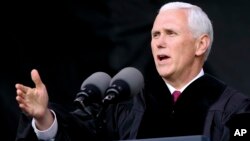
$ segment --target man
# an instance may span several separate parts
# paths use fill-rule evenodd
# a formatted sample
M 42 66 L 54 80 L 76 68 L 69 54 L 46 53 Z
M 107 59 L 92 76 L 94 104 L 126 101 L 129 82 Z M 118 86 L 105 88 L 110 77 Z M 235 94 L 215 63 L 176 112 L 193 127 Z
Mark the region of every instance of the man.
M 211 22 L 205 13 L 197 6 L 186 3 L 178 2 L 171 2 L 162 6 L 154 22 L 152 30 L 152 38 L 151 42 L 152 52 L 156 69 L 160 77 L 154 77 L 156 85 L 146 81 L 144 91 L 131 100 L 112 105 L 106 111 L 106 123 L 107 140 L 120 139 L 151 138 L 177 136 L 196 135 L 204 135 L 209 137 L 212 141 L 231 140 L 235 139 L 232 134 L 236 128 L 249 129 L 249 123 L 246 121 L 249 120 L 250 104 L 250 99 L 212 76 L 204 73 L 203 66 L 209 54 L 213 40 L 213 30 Z M 37 71 L 33 70 L 31 73 L 32 79 L 36 86 L 32 88 L 19 84 L 16 85 L 17 91 L 17 100 L 21 109 L 28 115 L 32 117 L 32 126 L 38 138 L 46 140 L 50 139 L 54 139 L 58 140 L 62 139 L 66 140 L 74 137 L 67 124 L 63 124 L 65 117 L 55 108 L 48 108 L 48 96 L 46 88 L 42 82 Z M 17 138 L 31 136 L 35 137 L 32 128 L 20 128 L 19 133 Z M 84 129 L 82 139 L 89 134 L 92 134 Z M 80 119 L 68 118 L 78 124 Z M 175 95 L 179 95 L 173 99 L 171 95 Z M 92 138 L 100 134 L 93 134 Z M 31 123 L 28 119 L 26 123 Z
M 177 2 L 171 2 L 162 6 L 154 22 L 151 34 L 152 35 L 151 46 L 153 56 L 156 69 L 161 78 L 153 77 L 154 81 L 146 81 L 143 98 L 138 98 L 142 95 L 138 95 L 137 99 L 132 108 L 123 108 L 119 112 L 119 107 L 114 109 L 117 113 L 114 117 L 122 119 L 126 116 L 127 120 L 120 120 L 119 125 L 115 124 L 120 137 L 139 138 L 152 138 L 176 136 L 199 135 L 204 135 L 208 137 L 213 141 L 244 140 L 249 140 L 249 134 L 246 133 L 244 136 L 236 136 L 237 131 L 244 129 L 250 129 L 249 121 L 250 103 L 250 99 L 209 74 L 204 73 L 203 68 L 204 64 L 208 57 L 213 41 L 213 28 L 211 22 L 206 14 L 199 7 L 187 3 Z M 176 93 L 180 96 L 172 98 Z M 119 106 L 121 107 L 130 107 L 128 106 Z M 149 76 L 153 76 L 152 72 Z M 126 129 L 120 127 L 127 127 Z

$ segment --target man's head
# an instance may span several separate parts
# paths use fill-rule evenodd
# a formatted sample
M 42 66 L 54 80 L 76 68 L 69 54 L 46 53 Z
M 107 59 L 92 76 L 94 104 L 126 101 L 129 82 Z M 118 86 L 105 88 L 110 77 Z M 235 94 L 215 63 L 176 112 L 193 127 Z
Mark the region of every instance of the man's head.
M 199 72 L 208 56 L 212 44 L 213 38 L 213 30 L 211 22 L 206 14 L 199 7 L 187 3 L 177 2 L 173 2 L 165 4 L 161 7 L 157 16 L 154 23 L 152 30 L 152 38 L 151 43 L 152 51 L 157 69 L 159 73 L 164 79 L 170 83 L 178 79 L 180 83 L 184 83 L 189 81 Z

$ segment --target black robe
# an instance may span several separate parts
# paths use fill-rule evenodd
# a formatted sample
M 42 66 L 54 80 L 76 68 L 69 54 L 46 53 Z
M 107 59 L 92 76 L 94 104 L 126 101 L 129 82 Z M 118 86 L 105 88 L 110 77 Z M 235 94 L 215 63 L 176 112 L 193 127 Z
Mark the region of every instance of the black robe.
M 250 131 L 249 119 L 250 107 L 250 99 L 244 95 L 226 85 L 212 76 L 206 74 L 193 82 L 183 91 L 183 92 L 175 104 L 173 102 L 170 92 L 163 80 L 159 77 L 154 77 L 158 81 L 151 81 L 155 83 L 151 85 L 150 81 L 146 81 L 145 89 L 133 98 L 116 104 L 112 104 L 105 110 L 101 124 L 96 118 L 91 116 L 80 110 L 68 113 L 58 108 L 51 106 L 51 108 L 57 113 L 59 128 L 56 137 L 56 141 L 69 140 L 119 140 L 132 139 L 151 138 L 196 135 L 204 135 L 208 137 L 213 141 L 226 141 L 239 140 L 243 141 L 243 137 L 234 137 L 233 135 L 236 129 L 244 128 L 249 129 L 249 135 L 244 137 L 249 137 Z M 32 128 L 30 125 L 31 121 L 23 116 L 20 120 L 18 132 L 16 140 L 37 140 Z M 94 113 L 100 109 L 95 107 Z
M 174 105 L 170 92 L 167 88 L 165 83 L 160 84 L 155 88 L 149 88 L 146 99 L 147 107 L 144 117 L 142 119 L 142 123 L 139 130 L 138 138 L 142 138 L 151 137 L 149 138 L 158 137 L 173 136 L 196 135 L 201 135 L 203 132 L 204 123 L 209 107 L 217 100 L 224 90 L 226 86 L 222 83 L 211 77 L 206 75 L 195 81 L 184 90 Z
M 228 86 L 211 75 L 206 74 L 193 82 L 182 92 L 182 93 L 175 104 L 174 104 L 169 90 L 163 80 L 159 77 L 157 81 L 151 81 L 159 83 L 155 84 L 150 84 L 150 82 L 146 82 L 145 90 L 143 91 L 143 95 L 138 95 L 131 109 L 123 107 L 129 107 L 127 103 L 120 104 L 121 109 L 117 108 L 113 111 L 118 111 L 116 117 L 116 123 L 120 123 L 116 127 L 120 138 L 124 139 L 131 138 L 135 138 L 139 139 L 144 138 L 151 138 L 196 135 L 203 135 L 209 137 L 213 141 L 220 141 L 239 140 L 243 141 L 243 137 L 233 137 L 236 128 L 245 128 L 250 130 L 250 98 L 243 94 Z M 244 139 L 249 140 L 249 133 Z M 125 128 L 126 126 L 126 130 L 120 130 Z M 121 120 L 126 118 L 128 120 Z M 127 111 L 125 112 L 119 112 L 120 111 Z

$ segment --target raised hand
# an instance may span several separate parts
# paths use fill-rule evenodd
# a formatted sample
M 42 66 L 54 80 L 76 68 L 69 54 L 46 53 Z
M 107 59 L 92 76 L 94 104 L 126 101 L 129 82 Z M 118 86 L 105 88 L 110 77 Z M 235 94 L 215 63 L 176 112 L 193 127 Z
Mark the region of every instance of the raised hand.
M 17 84 L 15 85 L 17 94 L 16 99 L 19 104 L 19 106 L 24 113 L 28 116 L 35 118 L 37 127 L 40 129 L 47 129 L 53 122 L 53 116 L 49 109 L 48 108 L 48 103 L 49 99 L 46 87 L 43 83 L 37 70 L 35 69 L 34 68 L 31 72 L 31 76 L 33 83 L 34 81 L 35 86 L 34 88 L 21 84 Z

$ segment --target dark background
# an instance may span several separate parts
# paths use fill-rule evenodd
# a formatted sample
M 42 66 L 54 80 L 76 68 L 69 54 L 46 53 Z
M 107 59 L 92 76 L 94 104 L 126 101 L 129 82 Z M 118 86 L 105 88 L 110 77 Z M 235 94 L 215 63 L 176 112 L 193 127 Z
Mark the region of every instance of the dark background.
M 0 122 L 2 129 L 0 133 L 1 137 L 11 141 L 14 140 L 18 123 L 20 111 L 15 100 L 15 83 L 19 82 L 29 86 L 34 86 L 30 77 L 30 71 L 34 68 L 38 69 L 42 79 L 46 85 L 50 96 L 50 101 L 62 104 L 67 104 L 71 105 L 77 91 L 78 91 L 83 80 L 94 72 L 99 71 L 103 71 L 108 73 L 112 76 L 121 69 L 128 66 L 134 66 L 141 70 L 145 76 L 153 77 L 154 67 L 151 56 L 150 47 L 150 32 L 155 15 L 160 6 L 167 1 L 161 0 L 70 0 L 45 0 L 41 1 L 33 0 L 20 1 L 16 0 L 1 2 L 2 11 L 1 22 L 1 46 L 0 59 L 1 63 L 0 76 L 0 94 L 1 114 Z M 211 54 L 205 66 L 205 71 L 215 75 L 230 85 L 249 95 L 250 89 L 250 75 L 247 73 L 250 72 L 249 37 L 250 29 L 249 2 L 242 0 L 235 1 L 223 0 L 192 0 L 188 2 L 201 6 L 208 15 L 213 23 L 215 38 Z

